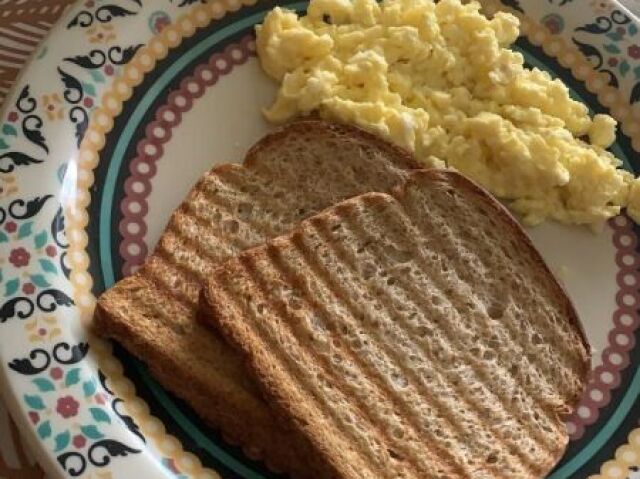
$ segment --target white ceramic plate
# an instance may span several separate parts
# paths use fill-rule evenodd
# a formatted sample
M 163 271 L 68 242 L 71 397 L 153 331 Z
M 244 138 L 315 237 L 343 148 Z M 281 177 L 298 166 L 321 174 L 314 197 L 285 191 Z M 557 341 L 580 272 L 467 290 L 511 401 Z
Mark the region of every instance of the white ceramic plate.
M 56 26 L 8 97 L 0 126 L 0 380 L 3 396 L 45 468 L 52 476 L 91 477 L 276 477 L 261 464 L 250 460 L 201 423 L 188 408 L 157 385 L 139 362 L 103 341 L 89 337 L 86 328 L 96 294 L 136 268 L 156 241 L 169 215 L 195 180 L 215 163 L 241 160 L 247 147 L 268 130 L 259 110 L 271 101 L 276 87 L 262 73 L 254 54 L 253 27 L 275 3 L 228 0 L 203 4 L 192 0 L 93 0 L 79 2 Z M 590 384 L 577 412 L 567 424 L 572 439 L 566 455 L 550 478 L 625 478 L 640 466 L 640 372 L 638 268 L 638 227 L 622 216 L 611 221 L 602 234 L 549 224 L 530 231 L 546 259 L 563 279 L 580 312 L 596 352 Z M 608 111 L 622 123 L 614 150 L 637 175 L 640 168 L 640 26 L 621 6 L 608 0 L 507 0 L 503 2 L 522 18 L 524 36 L 517 43 L 529 63 L 561 77 L 594 112 Z M 277 2 L 301 10 L 305 2 Z M 486 0 L 488 12 L 500 5 Z

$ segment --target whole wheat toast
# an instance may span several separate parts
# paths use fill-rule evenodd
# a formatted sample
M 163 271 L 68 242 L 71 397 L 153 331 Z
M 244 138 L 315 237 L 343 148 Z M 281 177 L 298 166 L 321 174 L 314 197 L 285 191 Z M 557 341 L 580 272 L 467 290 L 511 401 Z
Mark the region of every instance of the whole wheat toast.
M 165 387 L 184 400 L 208 423 L 219 428 L 231 441 L 241 444 L 251 457 L 265 459 L 271 468 L 290 472 L 299 477 L 323 477 L 323 473 L 306 447 L 306 442 L 282 426 L 247 376 L 238 355 L 219 337 L 194 320 L 201 285 L 217 264 L 247 248 L 286 232 L 301 220 L 340 200 L 368 191 L 388 191 L 407 177 L 407 170 L 417 167 L 408 153 L 357 128 L 314 120 L 293 123 L 263 138 L 247 154 L 243 165 L 227 164 L 215 167 L 200 180 L 172 217 L 154 252 L 139 271 L 118 283 L 99 298 L 93 327 L 99 334 L 119 341 L 129 352 L 146 362 L 153 376 Z
M 393 196 L 373 192 L 343 202 L 300 224 L 293 232 L 238 255 L 213 271 L 201 299 L 201 320 L 216 327 L 245 357 L 249 368 L 274 404 L 322 455 L 335 478 L 544 478 L 560 457 L 569 439 L 562 418 L 574 408 L 585 385 L 590 365 L 590 349 L 571 302 L 518 224 L 496 200 L 459 174 L 443 170 L 417 171 Z

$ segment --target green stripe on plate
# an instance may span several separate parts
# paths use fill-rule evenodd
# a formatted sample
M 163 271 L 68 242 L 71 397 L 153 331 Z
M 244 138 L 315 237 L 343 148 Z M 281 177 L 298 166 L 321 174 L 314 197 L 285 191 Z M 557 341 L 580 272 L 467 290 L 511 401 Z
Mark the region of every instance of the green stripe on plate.
M 187 426 L 189 436 L 196 441 L 199 446 L 204 448 L 213 455 L 228 468 L 248 479 L 265 479 L 265 477 L 239 461 L 221 448 L 210 439 L 198 428 Z M 191 425 L 192 423 L 176 405 L 163 388 L 158 385 L 151 377 L 146 368 L 136 360 L 136 366 L 144 382 L 158 401 L 166 410 L 181 426 L 186 425 Z

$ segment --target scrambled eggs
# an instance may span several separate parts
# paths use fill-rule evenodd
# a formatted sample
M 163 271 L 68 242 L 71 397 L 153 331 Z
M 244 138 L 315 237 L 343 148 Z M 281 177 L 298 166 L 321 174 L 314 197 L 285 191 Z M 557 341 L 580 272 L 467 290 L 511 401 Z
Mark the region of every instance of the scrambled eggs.
M 298 17 L 295 13 L 277 7 L 268 14 L 263 24 L 257 27 L 257 50 L 265 73 L 281 83 L 274 105 L 264 112 L 268 120 L 279 122 L 317 110 L 323 117 L 361 125 L 412 151 L 424 165 L 452 167 L 471 177 L 504 200 L 531 226 L 549 218 L 566 223 L 588 224 L 597 227 L 625 207 L 636 220 L 640 219 L 640 183 L 629 173 L 620 169 L 621 161 L 605 150 L 615 139 L 616 120 L 606 115 L 589 116 L 586 106 L 570 98 L 566 85 L 541 70 L 524 68 L 521 54 L 508 49 L 520 33 L 517 17 L 499 12 L 491 20 L 482 15 L 476 2 L 463 4 L 460 0 L 384 0 L 380 5 L 374 0 L 311 0 L 306 16 Z

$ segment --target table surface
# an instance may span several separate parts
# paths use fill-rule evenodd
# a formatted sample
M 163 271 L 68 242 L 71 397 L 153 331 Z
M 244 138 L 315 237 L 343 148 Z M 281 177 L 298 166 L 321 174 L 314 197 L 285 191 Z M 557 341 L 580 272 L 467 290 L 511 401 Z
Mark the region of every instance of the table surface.
M 49 30 L 61 15 L 76 0 L 0 0 L 0 107 L 19 73 L 37 46 L 44 38 Z M 41 470 L 20 436 L 18 430 L 0 400 L 0 479 L 42 479 L 48 476 Z M 620 0 L 633 14 L 640 17 L 640 0 Z

